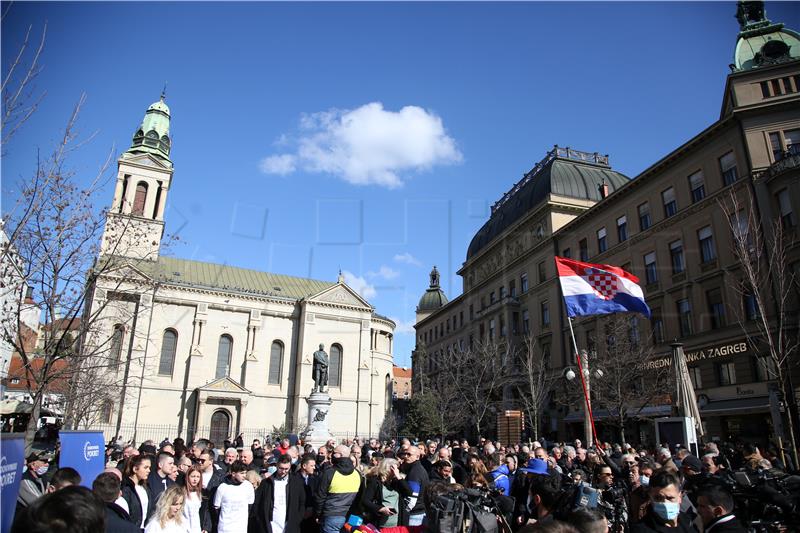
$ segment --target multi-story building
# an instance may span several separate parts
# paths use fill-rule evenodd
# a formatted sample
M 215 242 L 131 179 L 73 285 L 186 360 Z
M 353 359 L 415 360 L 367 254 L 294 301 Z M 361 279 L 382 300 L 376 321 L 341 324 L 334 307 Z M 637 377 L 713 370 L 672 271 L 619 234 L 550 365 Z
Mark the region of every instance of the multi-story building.
M 438 272 L 420 301 L 416 326 L 417 346 L 429 354 L 472 345 L 477 339 L 519 343 L 526 334 L 536 338 L 556 375 L 572 365 L 574 354 L 553 256 L 620 266 L 639 277 L 653 315 L 649 323 L 642 317 L 631 322 L 641 332 L 652 332 L 655 365 L 667 363 L 673 340 L 684 344 L 708 439 L 733 435 L 759 440 L 767 437 L 765 421 L 769 419 L 770 362 L 763 347 L 747 341 L 757 331 L 752 297 L 737 290 L 743 270 L 733 251 L 734 228 L 752 212 L 767 242 L 771 237 L 771 221 L 780 221 L 787 245 L 785 272 L 800 281 L 800 250 L 797 230 L 800 188 L 800 35 L 766 19 L 762 2 L 739 3 L 740 30 L 718 120 L 630 180 L 611 168 L 607 156 L 556 147 L 492 206 L 490 218 L 472 239 L 459 274 L 463 279 L 463 294 L 452 300 L 430 296 L 438 289 Z M 581 405 L 566 409 L 550 403 L 542 433 L 557 433 L 562 439 L 583 436 Z M 597 318 L 587 318 L 574 323 L 579 349 L 607 350 Z M 789 293 L 782 334 L 798 338 L 798 297 Z M 653 437 L 644 424 L 634 429 L 633 441 Z M 651 415 L 669 414 L 670 406 L 664 401 L 648 410 Z M 738 214 L 721 204 L 734 197 L 740 199 Z M 795 416 L 797 406 L 791 396 L 784 401 Z M 776 306 L 774 298 L 765 307 L 774 315 Z M 794 388 L 800 383 L 796 372 L 792 374 Z M 778 259 L 769 256 L 762 268 Z M 430 369 L 415 368 L 414 376 Z

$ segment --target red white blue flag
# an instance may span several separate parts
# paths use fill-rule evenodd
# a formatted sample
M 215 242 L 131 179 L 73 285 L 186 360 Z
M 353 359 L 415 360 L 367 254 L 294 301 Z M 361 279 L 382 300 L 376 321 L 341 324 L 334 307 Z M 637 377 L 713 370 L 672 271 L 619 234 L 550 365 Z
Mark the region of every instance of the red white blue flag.
M 567 311 L 569 317 L 627 312 L 640 313 L 650 318 L 650 310 L 645 302 L 643 292 L 638 283 L 638 278 L 618 267 L 607 265 L 586 263 L 555 256 L 557 270 Z

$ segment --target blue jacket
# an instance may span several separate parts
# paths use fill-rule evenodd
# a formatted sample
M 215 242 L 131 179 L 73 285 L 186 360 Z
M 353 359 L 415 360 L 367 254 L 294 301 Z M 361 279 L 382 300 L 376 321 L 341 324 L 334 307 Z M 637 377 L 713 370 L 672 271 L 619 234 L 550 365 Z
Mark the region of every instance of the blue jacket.
M 498 489 L 503 495 L 508 496 L 510 495 L 511 482 L 509 468 L 505 465 L 501 465 L 490 473 L 496 489 Z

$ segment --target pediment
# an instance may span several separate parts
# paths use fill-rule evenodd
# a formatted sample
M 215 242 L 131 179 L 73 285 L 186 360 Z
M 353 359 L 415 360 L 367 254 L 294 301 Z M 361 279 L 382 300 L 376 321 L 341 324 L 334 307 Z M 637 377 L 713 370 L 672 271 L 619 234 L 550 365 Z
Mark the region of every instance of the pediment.
M 229 377 L 225 376 L 200 387 L 198 387 L 197 391 L 218 392 L 249 394 L 251 392 Z
M 372 306 L 357 293 L 344 283 L 341 282 L 309 298 L 309 301 L 327 303 L 338 305 L 346 305 L 358 307 L 364 307 L 372 309 Z
M 151 277 L 141 270 L 129 263 L 125 262 L 121 262 L 115 265 L 114 262 L 118 260 L 118 258 L 109 258 L 105 263 L 100 265 L 100 275 L 119 278 L 132 282 L 147 282 L 151 281 Z
M 130 155 L 124 158 L 124 161 L 127 163 L 160 169 L 165 169 L 169 170 L 169 167 L 157 158 L 151 155 L 152 154 L 143 154 Z

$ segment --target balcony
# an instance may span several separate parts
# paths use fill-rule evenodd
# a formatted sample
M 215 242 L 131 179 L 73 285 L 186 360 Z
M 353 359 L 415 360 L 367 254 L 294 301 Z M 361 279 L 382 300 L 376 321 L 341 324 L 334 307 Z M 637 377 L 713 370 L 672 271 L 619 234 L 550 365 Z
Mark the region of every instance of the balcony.
M 782 152 L 779 159 L 766 169 L 754 172 L 754 177 L 757 179 L 770 179 L 790 171 L 798 169 L 800 166 L 800 146 L 797 147 L 793 146 L 789 151 Z

